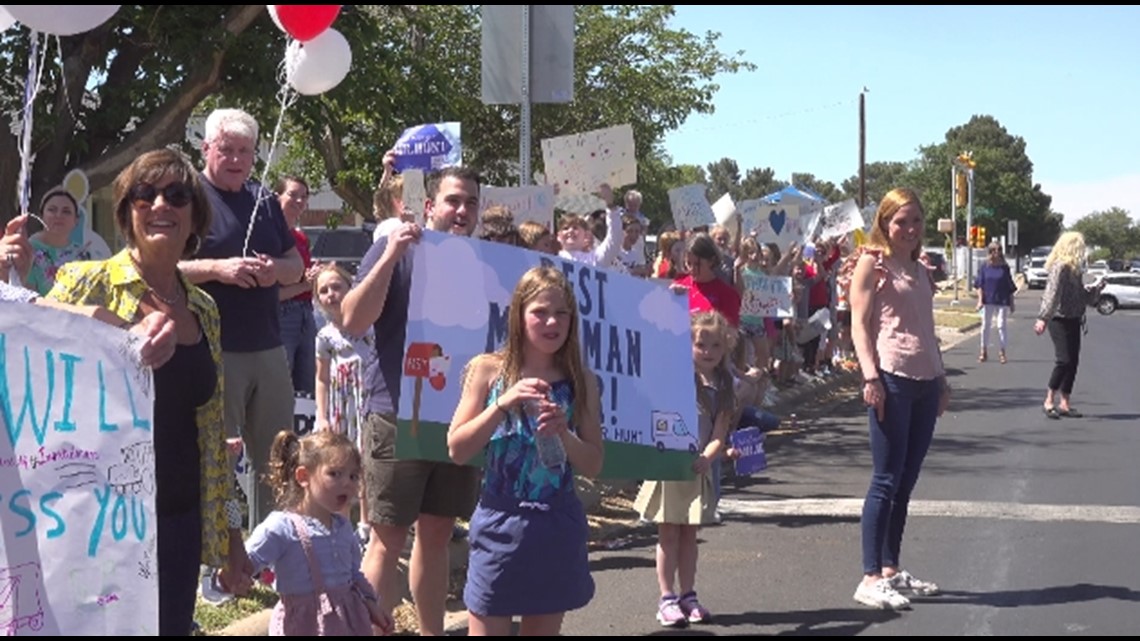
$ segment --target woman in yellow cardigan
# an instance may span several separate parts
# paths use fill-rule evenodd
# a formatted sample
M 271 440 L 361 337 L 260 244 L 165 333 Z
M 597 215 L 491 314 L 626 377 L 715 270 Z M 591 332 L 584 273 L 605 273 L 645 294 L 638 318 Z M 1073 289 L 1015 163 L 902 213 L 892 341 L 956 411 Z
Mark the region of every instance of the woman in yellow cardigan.
M 233 498 L 234 477 L 225 446 L 219 314 L 213 300 L 179 273 L 178 261 L 195 253 L 210 224 L 210 208 L 196 171 L 184 156 L 174 150 L 158 150 L 141 155 L 116 178 L 114 185 L 115 223 L 129 246 L 108 260 L 69 263 L 60 270 L 49 298 L 70 304 L 103 306 L 121 319 L 124 327 L 153 312 L 162 312 L 174 322 L 178 345 L 169 361 L 155 370 L 154 446 L 157 495 L 160 629 L 162 635 L 188 635 L 191 630 L 200 563 L 224 568 L 222 576 L 228 590 L 241 593 L 248 588 L 251 568 L 241 540 L 241 515 Z

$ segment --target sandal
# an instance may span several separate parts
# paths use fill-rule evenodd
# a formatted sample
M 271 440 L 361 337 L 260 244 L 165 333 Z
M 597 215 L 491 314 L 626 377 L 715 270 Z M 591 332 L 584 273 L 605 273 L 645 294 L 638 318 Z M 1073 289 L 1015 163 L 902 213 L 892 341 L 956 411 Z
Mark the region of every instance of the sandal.
M 987 361 L 987 354 L 984 350 L 983 352 L 981 352 L 978 358 L 978 362 L 982 363 Z
M 999 353 L 999 361 L 1002 365 L 1007 363 L 1007 359 L 1006 355 L 1003 351 Z
M 1080 412 L 1070 407 L 1069 409 L 1065 410 L 1057 410 L 1058 414 L 1063 417 L 1074 418 L 1082 418 L 1084 415 Z
M 1055 419 L 1059 420 L 1061 417 L 1061 415 L 1055 407 L 1043 407 L 1043 410 L 1046 416 L 1051 419 Z

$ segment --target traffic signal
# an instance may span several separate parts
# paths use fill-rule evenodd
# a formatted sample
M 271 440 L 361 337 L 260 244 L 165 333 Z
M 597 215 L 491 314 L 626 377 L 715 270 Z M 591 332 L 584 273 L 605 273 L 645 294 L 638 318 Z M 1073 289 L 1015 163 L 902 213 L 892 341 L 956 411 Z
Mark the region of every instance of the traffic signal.
M 987 243 L 986 230 L 983 226 L 974 226 L 975 234 L 975 242 L 974 247 L 979 248 L 985 248 Z
M 955 191 L 955 203 L 957 208 L 963 208 L 967 206 L 968 202 L 968 179 L 967 175 L 964 171 L 960 171 L 956 174 Z
M 972 247 L 976 246 L 977 226 L 969 226 L 967 230 L 967 246 Z

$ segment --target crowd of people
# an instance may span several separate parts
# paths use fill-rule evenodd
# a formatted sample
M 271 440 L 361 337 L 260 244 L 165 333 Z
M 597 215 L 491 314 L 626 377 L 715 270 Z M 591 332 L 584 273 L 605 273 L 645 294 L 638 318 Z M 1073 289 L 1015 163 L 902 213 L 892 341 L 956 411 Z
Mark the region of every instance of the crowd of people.
M 215 569 L 220 588 L 242 594 L 262 569 L 273 568 L 279 600 L 270 630 L 274 635 L 390 633 L 401 555 L 414 526 L 408 580 L 421 634 L 443 634 L 450 550 L 457 519 L 469 520 L 470 551 L 465 597 L 472 635 L 506 634 L 516 616 L 525 635 L 559 634 L 565 612 L 586 606 L 595 594 L 587 560 L 586 516 L 574 490 L 574 475 L 595 476 L 603 466 L 599 392 L 580 354 L 578 304 L 562 271 L 536 267 L 515 285 L 505 344 L 468 362 L 447 439 L 451 462 L 400 460 L 394 450 L 413 263 L 410 249 L 427 229 L 513 245 L 662 282 L 689 302 L 699 442 L 691 481 L 645 481 L 634 504 L 644 520 L 657 524 L 658 623 L 668 628 L 709 621 L 713 614 L 697 599 L 698 528 L 716 522 L 724 464 L 740 454 L 728 445 L 731 430 L 753 426 L 770 431 L 780 421 L 766 410 L 776 390 L 847 368 L 862 373 L 874 471 L 863 509 L 863 574 L 853 598 L 873 608 L 906 608 L 909 595 L 935 595 L 939 587 L 904 570 L 899 557 L 909 501 L 939 417 L 951 398 L 932 317 L 933 280 L 921 257 L 925 213 L 915 192 L 898 188 L 884 197 L 862 248 L 836 237 L 784 248 L 762 243 L 738 224 L 695 230 L 663 229 L 652 258 L 644 250 L 648 222 L 637 190 L 626 191 L 619 206 L 609 185 L 597 190 L 605 209 L 559 216 L 555 231 L 500 208 L 479 212 L 480 175 L 471 168 L 449 167 L 428 177 L 425 203 L 406 203 L 391 151 L 374 200 L 380 226 L 354 277 L 336 264 L 315 264 L 298 222 L 310 190 L 300 177 L 284 177 L 273 193 L 251 178 L 258 135 L 257 121 L 241 110 L 219 109 L 207 119 L 201 172 L 177 151 L 143 153 L 114 182 L 114 221 L 127 246 L 106 261 L 69 260 L 34 277 L 39 242 L 56 247 L 77 204 L 59 191 L 43 199 L 49 228 L 39 240 L 25 238 L 25 217 L 10 222 L 0 243 L 2 299 L 49 305 L 98 318 L 142 335 L 144 363 L 155 367 L 155 402 L 160 632 L 176 636 L 191 633 L 200 563 Z M 1070 404 L 1088 288 L 1080 283 L 1081 238 L 1065 234 L 1055 249 L 1037 332 L 1050 331 L 1059 356 L 1043 409 L 1049 417 L 1080 415 Z M 791 277 L 795 312 L 791 318 L 742 319 L 741 303 L 748 274 Z M 1005 309 L 1012 311 L 1012 289 L 998 248 L 978 278 L 978 306 L 999 321 L 1000 358 L 1005 363 Z M 248 524 L 239 505 L 227 439 L 241 438 L 257 472 Z M 316 394 L 316 433 L 303 436 L 291 432 L 294 392 Z M 7 285 L 12 274 L 34 290 Z M 326 323 L 316 330 L 314 303 Z M 466 463 L 484 453 L 480 468 Z

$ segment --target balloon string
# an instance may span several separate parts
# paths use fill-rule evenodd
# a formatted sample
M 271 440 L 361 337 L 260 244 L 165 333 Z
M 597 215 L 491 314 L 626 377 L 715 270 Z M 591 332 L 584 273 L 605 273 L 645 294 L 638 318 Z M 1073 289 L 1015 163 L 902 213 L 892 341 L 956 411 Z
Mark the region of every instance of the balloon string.
M 261 177 L 257 200 L 248 225 L 242 252 L 242 256 L 249 256 L 249 249 L 253 228 L 262 204 L 268 200 L 272 192 L 265 185 L 273 160 L 274 155 L 288 109 L 296 102 L 298 95 L 287 83 L 283 82 L 277 94 L 279 106 L 279 116 L 274 130 L 272 139 Z
M 29 215 L 47 227 L 42 218 L 30 211 L 31 179 L 33 155 L 31 150 L 34 119 L 34 104 L 42 86 L 42 76 L 48 48 L 48 41 L 45 35 L 43 50 L 40 49 L 39 32 L 30 31 L 29 65 L 25 85 L 20 151 L 21 166 L 18 179 L 21 213 Z

